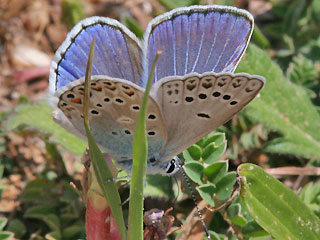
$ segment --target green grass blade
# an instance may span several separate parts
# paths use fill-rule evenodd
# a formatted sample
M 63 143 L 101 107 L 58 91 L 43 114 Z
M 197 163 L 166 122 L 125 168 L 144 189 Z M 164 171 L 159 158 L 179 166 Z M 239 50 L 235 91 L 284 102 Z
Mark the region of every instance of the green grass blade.
M 102 153 L 96 143 L 90 131 L 89 124 L 88 114 L 89 94 L 89 83 L 91 79 L 92 65 L 93 54 L 94 46 L 94 39 L 91 44 L 90 51 L 86 73 L 85 84 L 84 107 L 84 124 L 88 140 L 89 148 L 89 154 L 91 159 L 95 174 L 104 195 L 107 201 L 110 206 L 111 210 L 117 224 L 118 230 L 121 236 L 121 239 L 126 240 L 126 232 L 121 205 L 121 201 L 116 184 L 112 181 L 107 181 L 113 178 L 113 176 L 110 170 Z
M 154 69 L 159 56 L 160 56 L 160 52 L 157 52 L 148 80 L 139 114 L 134 136 L 132 158 L 133 156 L 132 177 L 132 181 L 130 191 L 129 216 L 129 225 L 128 234 L 130 240 L 143 239 L 143 203 L 144 197 L 143 190 L 146 173 L 147 163 L 148 147 L 146 133 L 146 126 L 147 104 L 153 76 Z
M 320 233 L 320 221 L 316 216 L 302 201 L 293 191 L 287 188 L 280 182 L 268 174 L 264 172 L 262 168 L 252 164 L 243 164 L 238 167 L 238 174 L 243 177 L 241 183 L 241 194 L 240 199 L 256 222 L 268 232 L 276 239 L 284 240 L 285 239 L 297 240 L 302 239 L 314 240 L 319 239 Z

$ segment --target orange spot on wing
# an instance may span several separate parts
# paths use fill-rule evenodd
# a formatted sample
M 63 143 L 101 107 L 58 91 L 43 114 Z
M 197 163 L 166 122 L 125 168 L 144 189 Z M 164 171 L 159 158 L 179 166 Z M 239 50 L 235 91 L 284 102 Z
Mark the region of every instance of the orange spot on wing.
M 101 91 L 102 88 L 99 86 L 91 86 L 91 89 L 98 91 Z
M 104 85 L 105 88 L 112 90 L 112 91 L 116 89 L 116 88 L 117 87 L 113 86 Z
M 79 104 L 83 103 L 82 102 L 80 98 L 74 98 L 76 99 L 72 99 L 71 102 Z

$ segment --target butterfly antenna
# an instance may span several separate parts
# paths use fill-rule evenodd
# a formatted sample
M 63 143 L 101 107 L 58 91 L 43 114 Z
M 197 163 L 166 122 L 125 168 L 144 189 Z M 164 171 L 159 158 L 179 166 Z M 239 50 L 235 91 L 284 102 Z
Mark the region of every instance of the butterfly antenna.
M 176 166 L 180 169 L 177 171 L 180 171 L 185 181 L 186 182 L 191 194 L 191 196 L 194 202 L 194 204 L 196 208 L 200 220 L 204 230 L 206 234 L 208 239 L 211 239 L 210 236 L 208 229 L 204 221 L 200 210 L 198 206 L 196 198 L 192 187 L 189 179 L 179 162 L 180 161 L 176 161 Z

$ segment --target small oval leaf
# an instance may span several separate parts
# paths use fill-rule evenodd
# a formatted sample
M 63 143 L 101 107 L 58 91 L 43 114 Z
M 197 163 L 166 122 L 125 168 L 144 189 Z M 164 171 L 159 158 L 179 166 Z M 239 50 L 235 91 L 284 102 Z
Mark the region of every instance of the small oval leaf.
M 190 178 L 190 179 L 196 183 L 201 184 L 199 185 L 203 184 L 202 177 L 204 168 L 202 164 L 196 161 L 191 161 L 187 163 L 186 163 L 183 167 L 186 173 Z
M 213 197 L 214 192 L 215 194 L 216 186 L 214 184 L 210 183 L 211 184 L 205 184 L 198 187 L 197 189 L 202 199 L 204 200 L 213 207 L 215 206 L 214 200 Z
M 201 148 L 197 145 L 195 144 L 191 146 L 187 149 L 187 150 L 194 161 L 195 160 L 199 160 L 201 158 L 202 152 Z
M 188 150 L 185 150 L 185 152 L 184 150 L 182 154 L 185 161 L 185 162 L 194 161 L 194 160 Z
M 247 221 L 245 217 L 241 215 L 239 215 L 237 216 L 231 217 L 229 218 L 232 223 L 242 227 L 243 225 L 244 227 L 247 223 Z
M 208 179 L 211 182 L 216 183 L 227 173 L 228 167 L 228 161 L 218 161 L 213 163 L 204 169 L 204 174 Z
M 209 144 L 214 142 L 216 146 L 218 146 L 222 144 L 226 139 L 225 138 L 225 134 L 221 132 L 216 132 L 212 134 L 209 134 L 207 138 L 204 142 L 203 146 L 204 148 Z
M 231 194 L 233 189 L 233 186 L 236 180 L 236 172 L 230 172 L 221 178 L 221 179 L 216 185 L 217 189 L 216 190 L 216 195 L 219 200 L 227 200 Z
M 216 146 L 214 142 L 207 145 L 204 149 L 202 155 L 202 157 L 205 162 L 205 163 L 210 164 L 220 159 L 220 158 L 225 151 L 226 149 L 227 143 L 225 140 L 223 143 L 218 146 Z

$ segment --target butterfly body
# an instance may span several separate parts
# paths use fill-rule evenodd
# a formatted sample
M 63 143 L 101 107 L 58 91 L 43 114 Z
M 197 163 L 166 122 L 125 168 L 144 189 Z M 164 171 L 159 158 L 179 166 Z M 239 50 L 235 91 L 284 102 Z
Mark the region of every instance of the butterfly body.
M 135 126 L 143 96 L 147 77 L 152 62 L 158 49 L 163 52 L 157 63 L 147 109 L 148 165 L 148 173 L 168 172 L 172 158 L 230 119 L 254 98 L 264 85 L 264 79 L 259 76 L 254 76 L 244 73 L 232 74 L 246 48 L 253 29 L 253 18 L 246 12 L 235 8 L 212 6 L 196 6 L 176 10 L 158 17 L 148 25 L 143 43 L 121 24 L 108 18 L 94 17 L 82 21 L 69 34 L 66 40 L 56 53 L 51 67 L 50 82 L 51 103 L 56 109 L 53 117 L 64 127 L 79 136 L 85 136 L 82 118 L 85 68 L 91 40 L 95 37 L 96 43 L 93 65 L 93 75 L 90 88 L 89 111 L 89 120 L 92 133 L 97 143 L 125 169 L 130 171 L 132 164 L 132 144 Z

